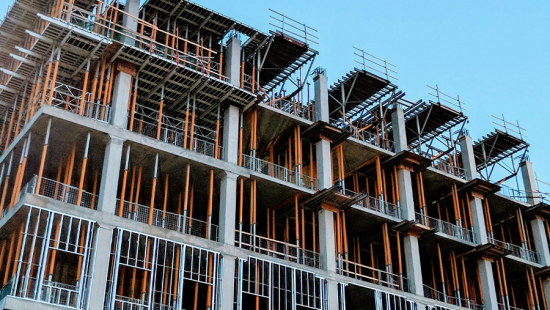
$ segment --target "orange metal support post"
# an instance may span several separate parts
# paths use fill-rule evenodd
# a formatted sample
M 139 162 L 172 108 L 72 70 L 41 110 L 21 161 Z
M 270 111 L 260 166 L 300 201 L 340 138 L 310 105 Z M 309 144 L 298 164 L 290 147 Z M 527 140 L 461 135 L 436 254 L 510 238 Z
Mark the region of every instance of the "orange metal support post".
M 38 174 L 35 192 L 35 194 L 39 194 L 39 191 L 41 184 L 43 172 L 47 151 L 49 141 L 49 137 L 51 128 L 51 121 L 52 123 L 51 117 L 48 121 L 48 124 L 46 132 L 45 138 L 42 155 Z
M 53 97 L 54 90 L 58 72 L 60 57 L 61 48 L 58 48 L 58 52 L 56 58 L 53 75 L 51 81 L 50 90 L 48 100 L 48 105 L 51 105 Z
M 153 216 L 154 208 L 155 196 L 157 179 L 158 167 L 159 155 L 157 152 L 155 162 L 153 179 L 152 190 L 150 206 L 148 220 L 148 224 L 152 225 L 153 221 Z
M 127 178 L 129 163 L 130 149 L 130 145 L 128 145 L 127 148 L 126 156 L 126 160 L 124 168 L 122 184 L 121 191 L 120 199 L 120 203 L 118 212 L 118 216 L 121 217 L 123 216 L 123 212 L 125 203 L 125 196 L 126 188 Z
M 89 59 L 86 66 L 86 70 L 84 76 L 83 86 L 81 100 L 79 110 L 79 115 L 83 115 L 85 107 L 87 94 L 88 81 L 89 75 L 90 64 L 90 60 Z
M 164 85 L 161 90 L 161 99 L 159 105 L 158 121 L 156 137 L 157 140 L 160 140 L 161 131 L 162 127 L 163 107 L 164 103 Z
M 81 204 L 82 194 L 83 190 L 83 186 L 85 175 L 88 158 L 88 154 L 90 142 L 91 133 L 89 132 L 88 131 L 87 137 L 85 151 L 82 165 L 80 178 L 78 190 L 77 201 L 77 205 L 80 206 Z M 123 201 L 121 203 L 123 206 Z

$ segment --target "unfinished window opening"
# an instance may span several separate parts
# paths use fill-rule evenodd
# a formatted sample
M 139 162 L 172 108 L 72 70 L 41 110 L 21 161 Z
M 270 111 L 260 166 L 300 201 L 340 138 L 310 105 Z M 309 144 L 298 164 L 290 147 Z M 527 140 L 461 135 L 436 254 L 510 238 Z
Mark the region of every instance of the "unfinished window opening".
M 139 309 L 143 307 L 152 307 L 156 309 L 180 309 L 202 304 L 215 310 L 218 306 L 220 257 L 219 253 L 196 247 L 118 228 L 116 232 L 115 243 L 112 254 L 109 285 L 106 303 L 107 309 Z

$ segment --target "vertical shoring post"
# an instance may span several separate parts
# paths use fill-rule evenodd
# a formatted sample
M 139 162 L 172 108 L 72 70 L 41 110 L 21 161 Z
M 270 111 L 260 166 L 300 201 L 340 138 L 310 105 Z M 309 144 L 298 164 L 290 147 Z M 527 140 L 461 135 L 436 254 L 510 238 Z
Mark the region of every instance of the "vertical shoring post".
M 438 256 L 440 273 L 441 279 L 442 287 L 444 298 L 443 302 L 447 302 L 447 298 L 445 284 L 445 279 L 444 274 L 443 263 L 440 246 L 438 242 L 437 246 Z
M 104 92 L 103 86 L 105 79 L 105 71 L 106 59 L 104 56 L 101 61 L 100 75 L 99 78 L 99 85 L 98 89 L 97 98 L 101 103 L 102 107 L 101 110 L 103 111 L 105 106 L 105 102 L 103 99 L 102 95 Z
M 54 90 L 58 72 L 60 57 L 61 48 L 59 47 L 58 47 L 57 51 L 56 62 L 55 60 L 54 70 L 50 84 L 50 90 L 48 98 L 48 105 L 51 105 L 53 97 Z
M 30 99 L 29 104 L 29 106 L 26 118 L 26 123 L 31 119 L 34 113 L 35 105 L 35 104 L 38 100 L 38 95 L 39 97 L 40 90 L 42 87 L 43 69 L 43 65 L 41 65 L 39 70 L 38 73 L 38 78 L 35 80 L 35 84 L 34 91 L 31 95 L 32 101 Z
M 161 97 L 159 105 L 158 120 L 157 130 L 156 137 L 157 140 L 160 140 L 160 138 L 162 127 L 163 110 L 164 100 L 164 86 L 162 86 L 161 91 Z
M 166 212 L 168 196 L 168 190 L 169 178 L 169 174 L 166 174 L 165 177 L 164 196 L 163 206 L 162 221 L 162 227 L 165 227 L 166 223 L 165 224 L 166 218 Z
M 81 172 L 78 190 L 77 203 L 75 203 L 79 206 L 81 205 L 83 186 L 85 175 L 88 158 L 89 147 L 90 143 L 91 134 L 92 133 L 88 132 L 87 137 L 84 156 L 82 164 Z M 125 204 L 123 203 L 125 202 L 121 201 L 121 205 Z
M 188 224 L 186 225 L 190 226 L 188 228 L 188 233 L 191 234 L 192 226 L 193 213 L 194 199 L 194 182 L 192 182 L 191 185 L 190 195 L 189 204 L 189 215 Z
M 4 182 L 4 187 L 0 201 L 0 217 L 2 217 L 4 212 L 4 205 L 7 192 L 7 188 L 9 183 L 10 176 L 12 163 L 13 159 L 13 152 L 14 154 L 13 150 L 10 155 L 6 177 L 5 181 Z
M 80 105 L 79 110 L 79 115 L 83 115 L 86 101 L 88 82 L 90 66 L 90 61 L 89 59 L 86 66 L 86 70 L 84 76 L 83 87 L 82 92 Z
M 47 151 L 49 141 L 49 137 L 51 128 L 51 122 L 52 122 L 51 118 L 49 118 L 46 133 L 45 138 L 42 155 L 38 174 L 35 192 L 38 196 L 41 184 L 43 172 Z
M 3 140 L 4 134 L 6 127 L 8 111 L 6 108 L 6 113 L 4 114 L 4 118 L 2 124 L 2 128 L 0 134 L 0 146 Z M 7 140 L 6 143 L 7 144 L 8 144 Z M 6 149 L 6 148 L 7 147 L 3 148 Z
M 137 73 L 136 76 L 134 80 L 134 94 L 132 100 L 132 104 L 130 112 L 130 118 L 129 127 L 129 131 L 133 131 L 135 115 L 136 104 L 137 100 L 137 92 L 138 86 L 139 76 Z
M 10 210 L 17 201 L 16 200 L 18 197 L 22 184 L 26 166 L 28 155 L 31 139 L 31 133 L 29 133 L 27 140 L 26 146 L 23 150 L 22 158 L 21 171 L 18 182 L 15 183 L 17 187 L 15 188 L 14 195 L 11 202 L 10 203 Z
M 155 195 L 157 179 L 158 167 L 159 155 L 158 153 L 156 154 L 154 170 L 153 179 L 152 189 L 150 206 L 148 220 L 148 224 L 152 225 L 153 221 L 154 204 L 155 200 Z
M 44 105 L 46 97 L 47 87 L 48 89 L 49 77 L 51 72 L 53 59 L 55 51 L 55 49 L 53 49 L 50 57 L 48 61 L 48 64 L 46 74 L 44 78 L 44 80 L 42 92 L 42 96 L 40 102 L 37 102 L 37 106 L 42 105 Z
M 118 213 L 118 216 L 121 217 L 123 216 L 124 204 L 125 204 L 124 200 L 125 198 L 126 186 L 127 178 L 129 163 L 130 149 L 130 145 L 128 145 L 127 148 L 126 155 L 126 159 L 124 168 L 122 184 L 120 197 L 120 201 Z M 136 198 L 137 196 L 139 194 L 136 194 Z M 139 182 L 138 185 L 139 187 Z
M 299 195 L 295 194 L 294 199 L 295 205 L 294 203 L 295 213 L 295 232 L 296 244 L 298 250 L 300 247 L 300 237 L 299 218 L 298 209 L 299 207 L 298 196 Z M 298 260 L 300 256 L 298 252 L 297 254 L 297 258 Z
M 25 152 L 27 145 L 28 139 L 25 139 L 23 144 L 19 163 L 17 169 L 12 190 L 12 193 L 10 198 L 10 202 L 8 208 L 8 212 L 13 206 L 15 198 L 16 200 L 17 194 L 17 184 L 18 184 L 21 171 L 21 168 L 23 164 L 23 160 Z
M 243 145 L 243 114 L 241 111 L 240 115 L 239 124 L 239 131 L 238 158 L 238 165 L 241 166 L 243 165 L 242 161 Z
M 193 99 L 192 115 L 191 120 L 190 137 L 189 146 L 189 150 L 193 150 L 194 140 L 195 123 L 195 119 L 196 111 L 195 112 L 196 104 L 196 94 L 194 94 Z
M 186 164 L 186 178 L 184 195 L 183 210 L 183 219 L 184 223 L 182 223 L 183 225 L 183 232 L 185 232 L 186 221 L 187 217 L 187 213 L 189 198 L 189 193 L 190 173 L 190 164 Z
M 135 200 L 134 201 L 133 208 L 130 208 L 130 214 L 132 217 L 132 211 L 134 215 L 133 215 L 134 217 L 137 212 L 137 206 L 139 202 L 140 189 L 141 185 L 141 180 L 143 167 L 141 166 L 139 167 L 138 178 L 136 188 Z M 130 205 L 132 205 L 132 202 L 130 202 Z
M 14 137 L 17 137 L 18 133 L 19 133 L 22 115 L 23 110 L 24 110 L 26 98 L 27 89 L 28 85 L 28 81 L 24 83 L 26 84 L 25 85 L 23 93 L 22 100 L 18 115 L 17 124 L 16 122 Z
M 208 203 L 207 218 L 207 230 L 206 239 L 211 239 L 211 232 L 212 226 L 211 228 L 212 222 L 212 214 L 214 187 L 214 172 L 212 168 L 210 171 L 209 193 Z
M 12 111 L 7 129 L 7 134 L 6 141 L 4 149 L 4 153 L 6 151 L 10 143 L 11 136 L 13 129 L 13 123 L 15 115 L 17 103 L 19 96 L 20 95 L 16 95 L 15 98 Z M 9 109 L 6 109 L 6 114 L 8 110 Z M 14 136 L 14 140 L 15 138 L 17 136 Z
M 96 110 L 96 114 L 95 112 L 93 117 L 98 118 L 98 113 L 100 111 L 98 111 L 95 106 L 95 101 L 97 90 L 97 86 L 99 75 L 99 68 L 100 68 L 99 64 L 96 64 L 96 67 L 94 75 L 92 81 L 91 89 L 90 102 Z M 101 120 L 103 120 L 103 118 L 99 118 Z
M 63 214 L 61 217 L 57 219 L 57 223 L 55 229 L 55 236 L 54 240 L 53 247 L 50 259 L 49 266 L 48 271 L 47 269 L 48 281 L 52 280 L 55 265 L 57 250 L 59 242 L 59 239 L 62 227 L 61 223 L 63 222 L 64 216 Z
M 219 142 L 220 124 L 220 105 L 218 105 L 217 119 L 216 122 L 216 132 L 214 148 L 215 152 L 214 155 L 216 159 L 220 159 L 219 156 Z
M 189 112 L 190 100 L 190 96 L 188 95 L 186 99 L 187 103 L 186 111 L 185 116 L 185 120 L 184 127 L 185 125 L 184 131 L 183 148 L 186 149 L 187 149 L 187 143 L 189 124 Z

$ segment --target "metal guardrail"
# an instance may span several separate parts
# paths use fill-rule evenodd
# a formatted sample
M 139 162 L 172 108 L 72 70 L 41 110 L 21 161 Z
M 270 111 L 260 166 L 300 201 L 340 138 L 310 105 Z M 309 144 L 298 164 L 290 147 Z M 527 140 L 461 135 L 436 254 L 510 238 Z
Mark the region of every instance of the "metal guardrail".
M 345 130 L 352 133 L 352 137 L 359 140 L 377 147 L 387 150 L 391 152 L 395 152 L 395 146 L 392 140 L 386 139 L 382 136 L 366 131 L 365 130 L 361 131 L 355 127 L 350 126 L 350 124 L 341 119 L 329 118 L 329 123 L 334 126 L 340 129 Z
M 111 118 L 111 108 L 110 106 L 90 101 L 91 97 L 91 93 L 82 94 L 82 90 L 75 87 L 58 82 L 56 82 L 53 93 L 51 105 L 55 107 L 89 118 L 109 123 Z M 81 104 L 83 95 L 84 97 L 84 105 L 81 113 Z M 48 94 L 50 90 L 46 90 Z
M 469 299 L 456 297 L 447 295 L 430 287 L 431 286 L 424 285 L 424 297 L 432 299 L 450 304 L 474 310 L 483 310 L 485 306 L 477 304 L 473 301 Z
M 337 259 L 337 273 L 348 277 L 353 278 L 367 282 L 376 284 L 405 292 L 411 292 L 408 280 L 406 277 L 397 275 L 368 266 L 360 264 L 340 258 Z
M 432 161 L 431 166 L 436 169 L 443 172 L 456 176 L 463 179 L 466 179 L 465 170 L 465 169 L 451 165 L 451 164 L 445 161 L 439 159 L 437 160 Z
M 274 164 L 262 159 L 253 157 L 242 153 L 242 165 L 243 167 L 262 174 L 276 178 L 285 182 L 291 183 L 309 189 L 317 191 L 317 179 L 311 177 L 304 174 L 299 174 L 285 167 Z
M 193 143 L 189 142 L 190 130 L 185 137 L 185 121 L 175 118 L 169 116 L 163 115 L 162 119 L 159 139 L 164 142 L 178 146 L 183 148 L 186 138 L 189 143 L 188 147 L 193 151 L 207 156 L 216 158 L 224 160 L 223 151 L 223 147 L 218 145 L 216 155 L 216 146 L 215 142 L 216 132 L 200 126 L 195 125 L 194 132 Z M 155 139 L 157 138 L 158 128 L 158 111 L 141 105 L 136 105 L 135 116 L 133 122 L 132 131 L 149 137 Z M 128 114 L 129 122 L 131 121 L 131 116 Z
M 74 205 L 77 205 L 79 188 L 72 186 L 43 177 L 37 194 L 44 197 L 50 198 Z M 87 192 L 83 189 L 82 193 L 80 206 L 86 208 L 97 209 L 98 200 L 98 195 Z M 20 192 L 19 199 L 26 193 L 36 194 L 37 177 L 39 176 L 35 175 L 25 186 Z
M 535 263 L 540 264 L 541 260 L 540 255 L 536 252 L 523 247 L 518 246 L 510 243 L 501 241 L 490 237 L 488 237 L 488 242 L 495 245 L 506 248 L 512 252 L 511 255 L 515 256 L 522 259 Z
M 218 226 L 214 224 L 207 225 L 208 223 L 200 220 L 169 212 L 154 208 L 153 213 L 152 225 L 200 237 L 205 239 L 209 234 L 211 240 L 218 241 Z M 150 207 L 126 201 L 125 200 L 122 212 L 122 217 L 146 224 L 149 224 L 149 215 Z M 119 214 L 120 209 L 120 199 L 117 199 L 117 207 L 116 214 Z
M 76 286 L 66 284 L 58 282 L 48 281 L 44 281 L 44 283 L 42 286 L 42 295 L 40 296 L 40 300 L 50 304 L 54 304 L 69 307 L 76 307 L 79 294 L 78 289 Z
M 285 260 L 311 267 L 318 268 L 322 267 L 321 257 L 319 253 L 308 250 L 305 250 L 295 245 L 257 235 L 255 237 L 252 233 L 236 231 L 235 245 L 241 248 Z
M 377 198 L 368 196 L 361 200 L 356 203 L 356 204 L 374 211 L 399 219 L 403 219 L 402 211 L 401 207 L 392 203 L 385 201 L 381 198 Z M 357 193 L 348 190 L 347 189 L 345 195 L 352 196 Z
M 282 111 L 299 117 L 308 120 L 314 120 L 314 114 L 310 104 L 303 105 L 300 102 L 277 98 L 271 98 L 266 104 L 277 109 Z
M 449 223 L 438 219 L 421 214 L 416 211 L 416 219 L 417 223 L 421 224 L 444 234 L 472 243 L 476 243 L 475 235 L 473 230 L 467 229 L 454 224 Z
M 506 305 L 506 306 L 501 303 L 498 303 L 498 310 L 525 310 L 522 308 L 520 308 L 509 305 Z
M 149 309 L 149 305 L 148 301 L 140 299 L 137 299 L 119 295 L 115 295 L 115 306 L 117 310 L 144 310 Z M 159 308 L 155 308 L 153 309 L 157 309 Z

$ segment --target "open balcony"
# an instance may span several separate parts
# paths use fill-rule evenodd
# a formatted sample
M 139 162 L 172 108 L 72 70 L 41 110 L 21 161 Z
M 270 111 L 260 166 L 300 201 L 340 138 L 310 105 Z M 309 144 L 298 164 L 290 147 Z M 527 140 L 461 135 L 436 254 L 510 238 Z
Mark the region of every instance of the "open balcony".
M 475 244 L 476 242 L 474 231 L 466 228 L 461 227 L 455 224 L 450 223 L 440 220 L 436 218 L 430 217 L 417 212 L 416 215 L 416 221 L 420 224 L 428 227 L 438 232 L 458 239 L 464 241 Z
M 478 304 L 472 300 L 458 296 L 451 296 L 442 292 L 436 290 L 429 286 L 424 285 L 424 297 L 432 299 L 443 302 L 449 304 L 454 305 L 465 308 L 475 310 L 482 310 L 484 309 L 483 305 Z
M 341 275 L 363 281 L 406 292 L 410 292 L 409 282 L 408 284 L 408 278 L 362 264 L 341 258 L 338 258 L 337 263 L 337 273 Z
M 508 242 L 504 242 L 488 236 L 488 242 L 495 245 L 500 246 L 512 252 L 509 254 L 536 264 L 541 264 L 541 260 L 540 255 L 536 252 L 523 247 L 512 244 Z

